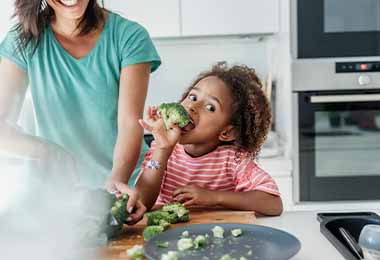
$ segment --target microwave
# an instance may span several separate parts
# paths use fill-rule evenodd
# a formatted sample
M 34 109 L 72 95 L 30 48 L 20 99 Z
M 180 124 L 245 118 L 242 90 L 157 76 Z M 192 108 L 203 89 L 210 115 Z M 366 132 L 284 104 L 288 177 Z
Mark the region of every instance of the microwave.
M 292 0 L 292 15 L 293 45 L 294 57 L 299 59 L 310 58 L 316 58 L 372 56 L 380 56 L 380 0 L 375 0 Z

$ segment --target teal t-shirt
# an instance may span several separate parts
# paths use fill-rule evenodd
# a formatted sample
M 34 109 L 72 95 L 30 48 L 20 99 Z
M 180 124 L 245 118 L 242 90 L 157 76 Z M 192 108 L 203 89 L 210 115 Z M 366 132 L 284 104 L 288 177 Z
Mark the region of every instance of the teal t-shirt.
M 56 39 L 50 26 L 44 31 L 37 49 L 32 56 L 30 46 L 23 51 L 17 49 L 17 36 L 14 31 L 10 31 L 0 46 L 0 56 L 8 59 L 27 72 L 35 111 L 37 131 L 38 136 L 60 145 L 67 151 L 71 153 L 77 161 L 77 167 L 81 184 L 90 187 L 103 187 L 106 179 L 111 172 L 113 160 L 113 152 L 118 131 L 117 124 L 117 114 L 119 90 L 119 81 L 121 69 L 130 65 L 145 62 L 151 62 L 151 72 L 155 71 L 161 63 L 160 58 L 146 30 L 137 23 L 126 19 L 114 13 L 110 12 L 107 17 L 104 28 L 94 48 L 84 57 L 80 59 L 75 58 L 65 51 Z M 147 150 L 144 141 L 139 162 L 141 164 L 142 156 Z M 129 183 L 134 183 L 138 170 L 138 166 Z

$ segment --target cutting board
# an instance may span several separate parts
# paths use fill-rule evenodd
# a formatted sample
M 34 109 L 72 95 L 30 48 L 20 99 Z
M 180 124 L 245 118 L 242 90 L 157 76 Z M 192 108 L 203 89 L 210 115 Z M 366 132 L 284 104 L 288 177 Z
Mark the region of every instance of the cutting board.
M 231 223 L 254 224 L 256 219 L 254 212 L 250 211 L 235 211 L 220 209 L 214 209 L 194 208 L 190 210 L 190 221 L 186 223 L 181 223 L 170 226 L 172 228 L 194 224 L 221 223 Z M 135 245 L 142 245 L 144 242 L 142 235 L 142 231 L 146 226 L 146 218 L 133 226 L 125 226 L 125 232 L 113 241 L 110 242 L 109 245 L 101 250 L 102 259 L 106 260 L 127 259 L 127 257 L 123 256 L 127 250 Z

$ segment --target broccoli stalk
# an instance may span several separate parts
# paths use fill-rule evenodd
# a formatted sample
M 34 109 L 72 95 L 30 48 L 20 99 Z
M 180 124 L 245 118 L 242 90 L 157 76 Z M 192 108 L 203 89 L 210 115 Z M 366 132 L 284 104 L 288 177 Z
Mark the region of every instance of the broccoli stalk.
M 183 128 L 190 123 L 190 119 L 188 114 L 184 107 L 180 104 L 178 103 L 163 103 L 159 106 L 158 111 L 161 115 L 161 116 L 164 121 L 166 127 L 168 130 L 171 124 L 176 124 L 181 128 Z

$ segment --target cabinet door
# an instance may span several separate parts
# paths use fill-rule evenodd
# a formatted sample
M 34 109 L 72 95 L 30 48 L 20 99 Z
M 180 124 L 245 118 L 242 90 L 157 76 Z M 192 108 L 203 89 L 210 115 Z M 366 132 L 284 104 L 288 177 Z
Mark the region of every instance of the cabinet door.
M 246 34 L 269 33 L 274 33 L 279 31 L 279 0 L 181 0 L 182 28 L 183 36 L 226 35 Z
M 128 19 L 134 20 L 144 26 L 149 32 L 152 37 L 176 37 L 180 36 L 179 0 L 165 0 L 161 1 L 141 0 L 105 0 L 104 3 L 106 8 L 119 14 L 120 14 Z
M 9 30 L 10 30 L 13 23 L 11 19 L 12 16 L 14 12 L 14 0 L 3 0 L 1 1 L 0 20 L 0 42 L 3 40 Z

